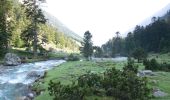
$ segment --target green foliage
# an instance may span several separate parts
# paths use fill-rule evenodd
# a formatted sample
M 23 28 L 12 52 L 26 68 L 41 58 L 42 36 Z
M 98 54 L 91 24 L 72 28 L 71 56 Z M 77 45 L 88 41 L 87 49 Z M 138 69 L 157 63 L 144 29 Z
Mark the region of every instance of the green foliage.
M 22 40 L 24 40 L 26 48 L 27 47 L 29 47 L 33 45 L 34 31 L 33 33 L 34 29 L 34 26 L 30 25 L 29 25 L 26 30 L 25 29 L 21 35 Z
M 103 96 L 110 96 L 114 99 L 119 100 L 146 100 L 150 99 L 150 95 L 151 91 L 147 85 L 148 83 L 146 78 L 142 77 L 138 77 L 136 74 L 136 69 L 138 68 L 134 67 L 134 66 L 132 62 L 129 62 L 127 66 L 121 71 L 114 68 L 110 69 L 109 69 L 105 72 L 104 72 L 103 76 L 99 76 L 98 74 L 90 73 L 89 73 L 79 76 L 77 84 L 74 84 L 77 82 L 74 82 L 70 85 L 61 85 L 60 81 L 56 83 L 51 81 L 49 84 L 49 86 L 48 90 L 50 91 L 50 95 L 54 96 L 54 100 L 62 99 L 65 100 L 70 100 L 74 98 L 74 99 L 79 100 L 84 100 L 84 98 L 92 95 Z
M 169 41 L 170 35 L 170 20 L 169 13 L 170 15 L 169 10 L 165 16 L 166 16 L 165 18 L 164 16 L 159 18 L 153 17 L 152 21 L 149 25 L 143 26 L 141 26 L 137 25 L 133 31 L 128 33 L 126 38 L 121 39 L 119 36 L 120 33 L 119 32 L 115 33 L 117 34 L 117 37 L 113 37 L 113 39 L 108 41 L 108 42 L 103 45 L 102 46 L 102 47 L 104 51 L 107 55 L 121 54 L 122 51 L 124 55 L 125 54 L 128 55 L 132 56 L 131 55 L 136 48 L 143 48 L 145 51 L 150 52 L 161 53 L 159 52 L 166 53 L 170 51 L 170 39 Z M 110 53 L 113 52 L 112 54 Z
M 92 56 L 93 52 L 92 39 L 91 41 L 92 36 L 90 32 L 88 31 L 87 30 L 84 34 L 84 40 L 83 38 L 84 42 L 82 43 L 83 47 L 82 52 L 85 58 L 89 60 L 90 57 Z
M 137 48 L 137 50 L 136 48 L 132 54 L 133 57 L 138 60 L 139 63 L 140 61 L 145 59 L 147 56 L 146 51 L 145 53 L 144 49 L 140 48 Z
M 106 57 L 110 57 L 113 56 L 111 57 L 120 56 L 124 56 L 125 54 L 125 41 L 123 37 L 122 39 L 119 35 L 116 37 L 114 37 L 101 47 L 103 51 L 103 56 Z
M 35 0 L 23 0 L 25 3 L 25 5 L 21 4 L 18 0 L 2 0 L 0 4 L 0 50 L 0 54 L 1 56 L 5 54 L 5 52 L 7 52 L 8 47 L 12 47 L 23 48 L 23 47 L 32 48 L 35 43 L 35 38 L 33 37 L 37 37 L 36 40 L 37 44 L 37 49 L 40 49 L 38 46 L 41 44 L 47 43 L 52 44 L 56 44 L 57 49 L 58 48 L 61 48 L 69 51 L 76 51 L 77 53 L 79 46 L 73 40 L 57 30 L 57 29 L 47 24 L 44 24 L 45 20 L 44 16 L 41 15 L 43 15 L 37 4 L 39 3 L 37 3 L 34 5 Z M 37 9 L 35 10 L 33 11 L 34 6 Z M 35 11 L 37 12 L 35 13 L 34 11 Z M 38 2 L 40 1 L 35 1 Z M 36 28 L 36 32 L 35 30 Z
M 125 50 L 128 55 L 131 55 L 132 53 L 133 50 L 134 52 L 135 47 L 136 49 L 135 44 L 134 37 L 132 33 L 130 31 L 125 39 Z
M 70 54 L 68 57 L 67 61 L 79 61 L 80 59 L 78 55 L 74 54 Z
M 100 87 L 101 83 L 100 85 L 100 81 L 101 77 L 94 73 L 92 73 L 88 72 L 88 73 L 83 75 L 78 78 L 78 85 L 81 87 L 97 87 L 95 88 Z
M 128 58 L 128 62 L 126 66 L 125 64 L 125 68 L 124 66 L 123 70 L 134 72 L 136 75 L 138 71 L 138 66 L 136 66 L 134 65 L 134 61 L 130 58 Z
M 27 29 L 26 30 L 27 35 L 25 35 L 30 37 L 25 37 L 26 39 L 27 40 L 31 39 L 29 40 L 33 41 L 32 46 L 33 44 L 33 48 L 34 56 L 37 56 L 37 52 L 38 38 L 38 31 L 37 33 L 38 29 L 38 25 L 39 23 L 44 24 L 46 23 L 46 21 L 45 17 L 42 12 L 40 8 L 39 9 L 39 5 L 36 4 L 38 4 L 37 2 L 39 1 L 33 0 L 24 0 L 24 6 L 26 10 L 25 11 L 26 15 L 27 13 L 27 18 L 29 18 L 31 22 Z M 26 41 L 29 42 L 30 42 L 30 41 Z M 25 34 L 24 32 L 23 34 Z
M 49 59 L 65 59 L 67 57 L 67 53 L 61 52 L 54 53 L 50 52 L 48 52 L 47 57 Z
M 110 81 L 111 86 L 108 88 L 107 89 L 107 94 L 108 96 L 112 96 L 115 98 L 113 99 L 124 100 L 146 100 L 150 98 L 149 93 L 150 95 L 150 90 L 147 86 L 147 80 L 144 78 L 140 78 L 135 75 L 137 74 L 134 74 L 134 72 L 127 70 L 128 71 L 124 70 L 119 76 L 117 72 L 113 72 L 116 70 L 112 70 L 112 73 L 115 73 L 113 74 L 109 74 L 109 77 L 106 77 L 107 79 L 112 78 L 113 81 Z M 117 76 L 119 77 L 115 77 L 115 75 Z
M 12 19 L 11 21 L 12 15 L 11 10 L 13 9 L 12 0 L 1 0 L 0 3 L 0 56 L 5 55 L 3 54 L 7 51 L 9 44 L 9 40 L 11 35 L 12 27 Z
M 152 52 L 168 52 L 170 48 L 169 44 L 170 42 L 169 43 L 170 34 L 169 34 L 170 32 L 169 23 L 168 23 L 163 19 L 158 18 L 154 18 L 154 21 L 145 27 L 141 26 L 136 26 L 134 32 L 133 30 L 133 34 L 136 46 L 141 47 L 145 49 L 145 51 Z
M 120 55 L 122 50 L 122 45 L 123 47 L 122 42 L 122 38 L 118 35 L 121 33 L 117 32 L 116 33 L 117 37 L 114 39 L 113 40 L 112 46 L 113 44 L 112 48 L 113 46 L 112 51 L 112 56 Z
M 158 63 L 155 59 L 147 60 L 148 59 L 144 60 L 143 64 L 145 65 L 145 69 L 157 71 L 165 71 L 169 72 L 170 70 L 170 64 L 164 63 Z
M 50 81 L 48 90 L 50 91 L 49 94 L 54 96 L 54 99 L 52 100 L 83 100 L 84 95 L 81 88 L 76 85 L 75 84 L 75 83 L 70 84 L 72 85 L 66 85 L 66 86 L 61 84 L 60 82 L 56 83 L 55 83 L 51 81 Z
M 97 46 L 94 46 L 93 49 L 95 58 L 96 57 L 102 57 L 103 56 L 103 52 L 101 48 Z

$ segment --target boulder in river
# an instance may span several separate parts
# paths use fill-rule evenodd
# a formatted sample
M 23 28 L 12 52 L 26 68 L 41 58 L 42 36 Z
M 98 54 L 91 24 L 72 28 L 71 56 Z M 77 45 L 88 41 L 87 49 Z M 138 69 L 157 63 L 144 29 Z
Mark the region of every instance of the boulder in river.
M 35 71 L 31 71 L 31 72 L 27 74 L 27 78 L 33 78 L 31 77 L 38 78 L 43 77 L 45 74 L 45 72 L 41 71 L 42 72 Z
M 32 100 L 33 100 L 34 96 L 34 94 L 32 93 L 30 93 L 26 96 L 29 98 Z
M 7 53 L 5 56 L 4 61 L 4 65 L 11 66 L 16 66 L 21 64 L 21 60 L 20 57 L 13 53 Z

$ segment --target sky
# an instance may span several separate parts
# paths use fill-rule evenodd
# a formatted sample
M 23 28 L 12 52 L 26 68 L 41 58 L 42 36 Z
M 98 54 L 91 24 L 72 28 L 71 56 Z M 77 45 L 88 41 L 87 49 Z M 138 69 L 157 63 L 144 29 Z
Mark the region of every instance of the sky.
M 152 18 L 153 15 L 160 10 L 170 3 L 170 0 L 47 0 L 47 4 L 45 4 L 46 8 L 46 12 L 47 11 L 53 15 L 69 28 L 71 30 L 82 37 L 83 37 L 85 31 L 89 30 L 93 37 L 92 40 L 94 45 L 100 46 L 105 43 L 114 36 L 117 31 L 119 31 L 121 35 L 121 36 L 125 36 L 129 30 L 133 28 L 147 18 Z

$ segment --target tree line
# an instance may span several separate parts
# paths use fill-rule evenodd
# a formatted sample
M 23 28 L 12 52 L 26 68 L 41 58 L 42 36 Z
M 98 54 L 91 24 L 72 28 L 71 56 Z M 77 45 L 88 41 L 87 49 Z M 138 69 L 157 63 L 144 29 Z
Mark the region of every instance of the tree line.
M 126 37 L 124 38 L 120 37 L 119 32 L 116 32 L 117 37 L 114 37 L 111 39 L 101 47 L 103 51 L 105 56 L 109 56 L 124 55 L 132 55 L 135 50 L 139 49 L 139 48 L 144 50 L 145 52 L 164 53 L 169 52 L 170 50 L 170 20 L 169 22 L 170 18 L 169 16 L 170 14 L 169 10 L 164 16 L 166 16 L 166 18 L 164 17 L 154 17 L 151 19 L 152 21 L 149 25 L 143 26 L 137 25 L 133 31 L 128 33 Z

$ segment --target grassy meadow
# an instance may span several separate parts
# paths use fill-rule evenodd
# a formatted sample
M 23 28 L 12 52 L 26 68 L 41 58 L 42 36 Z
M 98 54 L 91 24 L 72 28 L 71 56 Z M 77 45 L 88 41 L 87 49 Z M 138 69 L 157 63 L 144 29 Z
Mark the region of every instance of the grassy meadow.
M 47 90 L 48 90 L 48 84 L 50 80 L 57 81 L 55 82 L 60 81 L 61 83 L 66 85 L 77 79 L 78 77 L 79 76 L 88 72 L 97 73 L 99 74 L 104 72 L 107 69 L 114 67 L 116 67 L 116 69 L 122 69 L 126 63 L 125 61 L 123 62 L 117 62 L 109 61 L 105 62 L 87 61 L 69 61 L 58 66 L 53 69 L 48 71 L 46 77 L 38 82 L 35 83 L 33 87 L 33 89 L 37 90 L 38 91 L 43 91 L 40 95 L 35 98 L 35 100 L 52 100 L 52 98 L 49 94 Z M 168 96 L 164 97 L 154 98 L 151 100 L 170 100 L 170 72 L 165 72 L 157 71 L 159 72 L 155 72 L 155 76 L 152 76 L 148 77 L 151 87 L 158 88 L 168 94 Z M 158 60 L 160 62 L 165 62 L 163 61 L 169 62 L 170 60 L 170 55 L 168 54 L 159 55 L 157 54 L 151 54 L 153 55 L 149 55 L 149 59 L 154 58 Z M 90 96 L 92 97 L 87 97 L 87 100 L 96 100 L 94 99 L 101 100 L 113 100 L 109 97 L 102 97 Z M 145 69 L 142 63 L 134 63 L 139 66 L 139 70 Z M 156 83 L 152 83 L 153 80 L 157 82 Z

